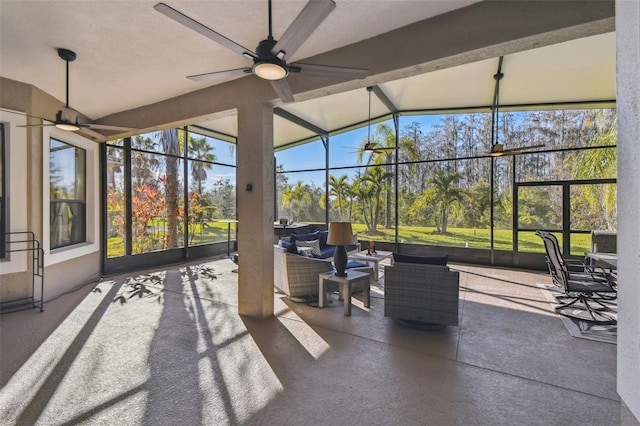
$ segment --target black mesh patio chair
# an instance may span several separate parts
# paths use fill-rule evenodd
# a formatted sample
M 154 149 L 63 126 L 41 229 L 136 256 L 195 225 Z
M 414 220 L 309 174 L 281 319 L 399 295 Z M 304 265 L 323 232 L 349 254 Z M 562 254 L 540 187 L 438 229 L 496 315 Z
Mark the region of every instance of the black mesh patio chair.
M 556 312 L 561 315 L 602 324 L 616 324 L 616 318 L 611 315 L 611 311 L 605 302 L 614 300 L 617 296 L 615 286 L 608 275 L 603 272 L 599 272 L 594 268 L 581 262 L 566 262 L 561 254 L 558 242 L 554 235 L 545 231 L 536 231 L 536 235 L 540 237 L 543 241 L 546 253 L 546 260 L 553 283 L 564 291 L 563 302 L 555 308 Z
M 597 265 L 580 260 L 574 259 L 563 259 L 558 241 L 555 235 L 546 231 L 536 231 L 536 235 L 542 238 L 549 238 L 555 252 L 561 263 L 565 265 L 568 272 L 575 278 L 579 278 L 583 274 L 587 274 L 597 281 L 605 282 L 609 285 L 615 287 L 615 282 L 613 282 L 609 279 L 610 273 L 602 267 Z M 559 284 L 554 281 L 554 284 L 559 285 Z M 547 248 L 545 244 L 545 250 Z

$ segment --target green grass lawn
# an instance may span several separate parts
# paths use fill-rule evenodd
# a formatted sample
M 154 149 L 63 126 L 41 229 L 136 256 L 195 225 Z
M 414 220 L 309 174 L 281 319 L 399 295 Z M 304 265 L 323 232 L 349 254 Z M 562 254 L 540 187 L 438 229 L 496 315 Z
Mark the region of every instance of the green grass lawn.
M 485 249 L 490 249 L 490 229 L 448 228 L 447 234 L 437 234 L 434 227 L 402 226 L 399 230 L 399 241 L 403 243 L 427 244 Z M 194 224 L 190 229 L 192 237 L 191 245 L 227 241 L 227 224 L 214 221 L 209 221 L 202 224 Z M 377 234 L 372 235 L 367 233 L 366 225 L 353 223 L 353 231 L 358 234 L 360 240 L 388 241 L 393 242 L 395 238 L 395 229 L 385 229 L 379 226 Z M 541 239 L 532 232 L 520 232 L 518 244 L 520 252 L 545 252 Z M 591 236 L 587 234 L 571 234 L 571 253 L 580 257 L 591 248 Z M 513 250 L 512 230 L 495 229 L 494 234 L 494 247 L 499 250 Z M 108 257 L 116 257 L 124 254 L 124 243 L 122 237 L 109 237 L 107 245 Z M 235 229 L 232 225 L 231 240 L 235 239 Z M 561 236 L 557 235 L 560 240 Z
M 489 249 L 490 245 L 490 229 L 457 228 L 447 228 L 447 234 L 434 233 L 437 229 L 433 227 L 401 226 L 398 233 L 399 241 L 405 243 L 428 244 Z M 518 244 L 520 252 L 544 252 L 544 247 L 540 238 L 536 236 L 534 232 L 520 232 Z M 372 235 L 366 232 L 366 225 L 360 224 L 353 224 L 353 230 L 358 233 L 360 239 L 367 239 L 379 241 L 394 241 L 395 235 L 395 229 L 386 229 L 379 227 L 377 233 Z M 587 234 L 571 234 L 571 253 L 580 256 L 589 251 L 591 246 L 591 236 Z M 512 230 L 494 229 L 494 248 L 500 250 L 513 250 L 513 235 Z M 556 235 L 560 240 L 562 236 Z
M 195 245 L 227 241 L 228 229 L 226 223 L 222 223 L 215 221 L 209 221 L 202 224 L 198 223 L 190 225 L 189 229 L 190 233 L 191 241 L 190 245 Z M 107 241 L 107 257 L 116 257 L 124 255 L 124 238 L 119 235 L 114 237 L 109 237 Z M 154 227 L 160 228 L 164 226 L 164 222 L 158 221 L 152 221 Z M 149 235 L 154 232 L 156 237 L 164 235 L 164 231 L 149 231 Z M 231 234 L 231 239 L 235 240 L 235 229 L 232 225 Z M 134 247 L 144 247 L 145 243 L 141 241 L 137 245 L 134 241 Z M 148 248 L 141 251 L 149 251 L 156 250 L 159 248 Z M 178 238 L 182 239 L 181 233 Z

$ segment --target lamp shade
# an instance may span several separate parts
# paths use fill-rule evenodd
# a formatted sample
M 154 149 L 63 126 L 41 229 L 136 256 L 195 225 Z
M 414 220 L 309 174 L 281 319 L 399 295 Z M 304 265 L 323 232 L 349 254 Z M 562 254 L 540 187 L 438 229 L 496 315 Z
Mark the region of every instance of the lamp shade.
M 351 223 L 349 222 L 329 222 L 329 229 L 327 241 L 327 245 L 339 246 L 350 245 L 354 244 L 354 238 Z

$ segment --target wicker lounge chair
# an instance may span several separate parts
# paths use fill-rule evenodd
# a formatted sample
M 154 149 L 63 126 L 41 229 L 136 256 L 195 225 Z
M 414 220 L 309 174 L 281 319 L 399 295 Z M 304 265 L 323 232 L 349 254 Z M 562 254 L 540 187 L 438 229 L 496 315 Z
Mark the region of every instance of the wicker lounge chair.
M 274 287 L 285 294 L 288 298 L 294 301 L 302 301 L 317 300 L 319 293 L 319 274 L 333 270 L 331 259 L 322 259 L 312 258 L 290 253 L 284 248 L 274 245 Z M 370 274 L 370 282 L 373 282 L 373 269 L 368 266 L 349 268 Z M 354 286 L 352 292 L 363 291 L 359 286 Z
M 384 301 L 385 311 L 384 316 L 410 324 L 417 324 L 458 325 L 459 283 L 459 272 L 450 270 L 446 265 L 439 265 L 408 263 L 395 262 L 394 265 L 385 265 L 385 297 Z

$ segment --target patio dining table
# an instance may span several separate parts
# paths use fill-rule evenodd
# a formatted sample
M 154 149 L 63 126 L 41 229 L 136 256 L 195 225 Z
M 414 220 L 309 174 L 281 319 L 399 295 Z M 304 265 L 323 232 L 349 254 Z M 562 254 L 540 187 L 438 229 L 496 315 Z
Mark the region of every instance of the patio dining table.
M 609 269 L 617 270 L 617 253 L 597 252 L 586 252 L 585 255 L 585 260 L 590 264 L 598 264 Z

